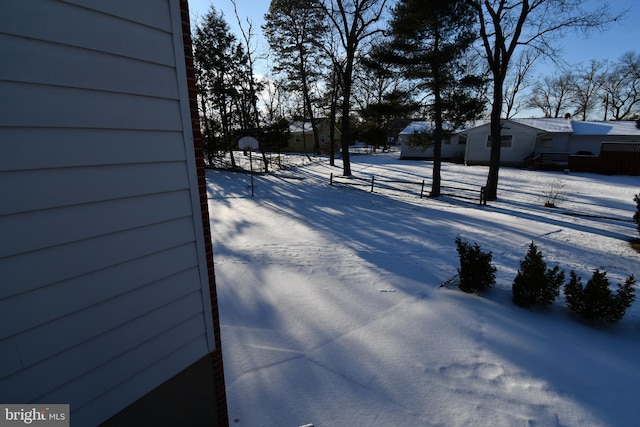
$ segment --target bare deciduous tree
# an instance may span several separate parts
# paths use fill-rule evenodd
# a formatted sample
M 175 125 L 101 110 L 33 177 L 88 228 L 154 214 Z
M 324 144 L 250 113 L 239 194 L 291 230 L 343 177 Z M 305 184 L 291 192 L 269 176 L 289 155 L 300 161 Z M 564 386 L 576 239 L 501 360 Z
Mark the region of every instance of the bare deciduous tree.
M 243 24 L 237 10 L 236 0 L 231 0 L 233 6 L 236 19 L 241 33 L 245 48 L 246 56 L 246 74 L 244 78 L 244 82 L 247 86 L 246 104 L 242 110 L 244 117 L 243 119 L 245 128 L 254 130 L 259 127 L 260 119 L 260 112 L 258 108 L 258 93 L 262 90 L 264 85 L 256 79 L 255 67 L 256 61 L 256 49 L 254 39 L 255 34 L 253 30 L 253 23 L 249 20 L 246 21 L 246 28 Z
M 498 177 L 500 165 L 501 143 L 501 125 L 505 79 L 509 71 L 511 62 L 518 47 L 527 46 L 546 55 L 553 55 L 556 51 L 551 43 L 552 37 L 566 29 L 575 28 L 586 31 L 595 28 L 601 28 L 619 17 L 613 16 L 607 4 L 592 10 L 586 10 L 582 0 L 466 0 L 476 11 L 479 22 L 480 37 L 486 60 L 492 75 L 493 87 L 491 116 L 491 155 L 486 187 L 486 200 L 497 200 Z
M 526 102 L 522 100 L 521 94 L 530 84 L 530 71 L 536 60 L 540 56 L 538 51 L 531 50 L 524 50 L 518 57 L 513 67 L 506 77 L 504 85 L 504 117 L 509 118 L 513 117 L 524 108 L 526 107 Z
M 606 75 L 603 86 L 606 101 L 605 110 L 605 121 L 609 111 L 612 115 L 613 119 L 620 120 L 630 118 L 640 105 L 640 54 L 636 52 L 626 52 L 619 60 L 610 72 Z
M 331 24 L 331 28 L 338 36 L 341 48 L 338 57 L 333 58 L 333 63 L 340 79 L 340 84 L 342 91 L 342 121 L 341 128 L 343 171 L 343 175 L 351 176 L 351 168 L 349 155 L 350 127 L 349 119 L 351 108 L 351 94 L 353 83 L 353 77 L 354 67 L 363 43 L 372 36 L 382 31 L 382 28 L 378 25 L 385 10 L 387 0 L 322 0 L 321 6 L 326 16 Z
M 544 117 L 551 118 L 557 118 L 567 114 L 571 106 L 574 86 L 573 82 L 574 78 L 570 72 L 564 71 L 560 75 L 544 77 L 535 83 L 532 90 L 532 96 L 526 106 L 533 108 L 538 108 L 542 110 Z
M 597 109 L 602 98 L 600 92 L 603 84 L 604 74 L 604 70 L 607 62 L 603 61 L 591 60 L 587 66 L 579 66 L 575 67 L 577 71 L 573 72 L 573 81 L 572 100 L 575 107 L 575 113 L 579 115 L 582 121 L 586 120 L 592 112 Z

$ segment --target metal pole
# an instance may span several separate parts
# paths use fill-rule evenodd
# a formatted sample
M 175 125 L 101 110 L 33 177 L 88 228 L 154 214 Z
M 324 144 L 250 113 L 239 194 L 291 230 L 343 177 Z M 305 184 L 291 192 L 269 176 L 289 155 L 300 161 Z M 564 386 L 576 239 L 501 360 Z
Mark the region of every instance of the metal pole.
M 375 178 L 376 177 L 372 176 L 371 185 L 371 192 L 375 191 L 374 190 L 374 182 Z
M 253 198 L 254 196 L 254 181 L 253 176 L 252 157 L 252 149 L 249 150 L 250 163 L 250 167 L 251 185 L 251 194 Z
M 425 182 L 426 181 L 422 180 L 422 184 L 421 189 L 420 198 L 422 199 L 423 197 Z

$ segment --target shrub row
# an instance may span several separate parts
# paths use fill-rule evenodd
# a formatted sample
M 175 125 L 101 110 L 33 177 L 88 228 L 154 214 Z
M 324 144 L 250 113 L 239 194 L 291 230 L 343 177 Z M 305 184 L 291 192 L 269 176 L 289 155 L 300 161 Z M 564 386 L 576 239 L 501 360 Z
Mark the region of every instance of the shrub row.
M 616 322 L 622 319 L 635 298 L 635 277 L 631 274 L 623 284 L 618 284 L 617 293 L 613 293 L 605 271 L 595 270 L 590 280 L 583 286 L 581 278 L 571 269 L 569 281 L 565 284 L 565 275 L 559 266 L 548 268 L 541 252 L 532 241 L 526 255 L 520 262 L 520 266 L 512 284 L 512 299 L 515 304 L 522 307 L 545 306 L 551 305 L 563 290 L 567 307 L 585 320 L 591 322 Z M 492 264 L 492 253 L 483 252 L 476 243 L 472 245 L 457 236 L 455 241 L 460 260 L 460 267 L 458 271 L 460 290 L 467 292 L 475 292 L 490 288 L 494 285 L 496 268 Z

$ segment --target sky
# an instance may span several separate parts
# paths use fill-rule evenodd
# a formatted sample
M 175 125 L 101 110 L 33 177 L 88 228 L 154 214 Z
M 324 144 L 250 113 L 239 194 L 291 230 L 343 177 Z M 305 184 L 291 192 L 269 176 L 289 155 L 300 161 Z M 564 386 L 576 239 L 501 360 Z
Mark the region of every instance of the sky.
M 625 52 L 639 49 L 640 33 L 640 0 L 610 0 L 609 3 L 615 11 L 630 9 L 626 17 L 603 32 L 595 32 L 587 38 L 581 34 L 568 33 L 562 40 L 563 54 L 569 63 L 587 62 L 591 59 L 616 59 Z M 210 5 L 223 12 L 233 32 L 238 32 L 238 26 L 231 0 L 189 0 L 189 5 L 192 16 L 202 16 L 208 11 Z M 264 22 L 264 16 L 267 12 L 270 2 L 266 0 L 236 0 L 239 15 L 243 22 L 249 19 L 253 24 L 257 31 Z M 596 7 L 605 2 L 601 0 L 590 0 L 586 2 Z
M 627 242 L 638 235 L 631 217 L 636 209 L 632 198 L 640 187 L 640 177 L 534 171 L 500 168 L 499 200 L 481 206 L 474 200 L 450 197 L 459 188 L 479 188 L 486 180 L 488 167 L 442 163 L 443 196 L 437 199 L 419 198 L 421 179 L 430 184 L 432 162 L 403 160 L 395 153 L 351 156 L 354 179 L 334 178 L 334 185 L 328 185 L 329 173 L 342 170 L 339 158 L 333 168 L 324 157 L 302 166 L 255 176 L 255 194 L 252 198 L 248 175 L 218 170 L 207 171 L 209 202 L 226 387 L 230 424 L 237 427 L 326 426 L 401 426 L 405 427 L 458 426 L 555 426 L 634 427 L 640 425 L 637 389 L 640 382 L 640 300 L 636 300 L 619 324 L 593 327 L 577 319 L 566 307 L 562 294 L 549 309 L 521 309 L 511 302 L 511 285 L 530 243 L 534 241 L 550 268 L 558 264 L 568 277 L 573 269 L 585 284 L 595 268 L 606 271 L 613 288 L 631 274 L 640 277 L 640 256 Z M 454 284 L 459 261 L 454 242 L 456 235 L 490 253 L 497 269 L 496 286 L 480 295 L 464 294 Z M 543 206 L 549 183 L 562 182 L 562 196 L 554 210 Z M 377 185 L 373 194 L 366 185 L 374 177 Z M 404 192 L 389 189 L 403 187 Z
M 640 30 L 640 0 L 608 0 L 614 12 L 619 12 L 628 8 L 627 13 L 623 19 L 611 25 L 605 31 L 595 31 L 586 37 L 583 33 L 569 32 L 560 39 L 562 46 L 561 55 L 569 65 L 587 64 L 591 59 L 616 61 L 623 53 L 634 50 L 639 52 Z M 243 23 L 251 21 L 260 38 L 256 41 L 258 50 L 266 51 L 268 46 L 262 35 L 260 27 L 264 22 L 264 16 L 267 12 L 270 2 L 266 0 L 236 0 L 238 14 Z M 212 4 L 217 10 L 222 11 L 232 31 L 240 37 L 239 28 L 231 0 L 189 0 L 189 5 L 192 17 L 203 16 Z M 533 71 L 535 77 L 551 76 L 555 71 L 555 66 L 549 60 L 538 63 Z M 586 4 L 596 8 L 604 4 L 605 0 L 586 0 Z

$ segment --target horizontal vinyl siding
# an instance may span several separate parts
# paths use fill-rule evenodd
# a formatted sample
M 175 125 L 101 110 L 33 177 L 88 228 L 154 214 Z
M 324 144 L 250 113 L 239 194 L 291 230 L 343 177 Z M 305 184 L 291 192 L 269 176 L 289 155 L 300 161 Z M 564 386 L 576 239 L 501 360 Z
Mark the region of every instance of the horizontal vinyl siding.
M 183 135 L 181 131 L 166 132 L 154 130 L 141 130 L 101 129 L 98 133 L 94 129 L 44 128 L 0 128 L 0 144 L 3 154 L 0 158 L 0 172 L 40 169 L 65 168 L 80 166 L 92 166 L 115 165 L 125 160 L 129 163 L 163 163 L 184 159 L 185 153 Z
M 0 215 L 6 215 L 103 201 L 108 200 L 134 197 L 164 192 L 184 190 L 188 189 L 187 165 L 183 162 L 135 164 L 126 164 L 95 167 L 80 167 L 61 169 L 47 169 L 0 173 L 0 192 L 3 198 L 3 203 L 0 207 Z
M 97 236 L 111 234 L 155 223 L 159 223 L 190 216 L 188 190 L 164 193 L 71 206 L 54 209 L 41 210 L 21 215 L 9 215 L 0 222 L 0 234 L 8 245 L 0 246 L 0 258 L 78 241 Z M 70 218 L 74 218 L 74 227 L 62 228 L 58 226 Z M 137 215 L 130 215 L 131 210 Z
M 137 23 L 128 19 L 102 13 L 99 11 L 59 1 L 41 0 L 18 1 L 12 0 L 0 0 L 0 27 L 3 33 L 69 46 L 71 48 L 82 48 L 164 65 L 175 67 L 175 57 L 171 32 Z M 160 20 L 168 20 L 169 6 L 168 1 L 156 1 L 149 8 L 146 14 L 160 16 Z M 105 3 L 117 3 L 119 9 L 128 10 L 131 4 L 138 1 L 113 0 Z M 28 55 L 27 51 L 22 55 Z
M 135 330 L 136 319 L 143 319 L 146 323 L 155 311 L 166 306 L 168 312 L 176 313 L 167 317 L 167 321 L 175 322 L 182 315 L 194 315 L 199 313 L 198 306 L 198 281 L 197 269 L 193 268 L 138 288 L 131 289 L 127 293 L 56 320 L 21 334 L 14 340 L 29 354 L 30 358 L 23 358 L 23 365 L 28 366 L 45 361 L 53 355 L 65 352 L 72 354 L 75 348 L 81 348 L 87 341 L 111 335 L 111 340 L 104 341 L 95 347 L 97 351 L 85 353 L 89 356 L 82 358 L 88 363 L 95 363 L 98 351 L 103 347 L 112 349 L 133 348 L 141 338 L 140 333 L 153 333 L 152 337 L 161 332 L 157 320 L 153 324 L 149 323 L 149 331 Z M 117 328 L 124 329 L 119 334 Z M 148 296 L 155 295 L 154 299 Z M 172 327 L 168 323 L 166 327 Z M 186 299 L 181 303 L 182 298 Z
M 174 68 L 127 57 L 74 47 L 17 36 L 11 36 L 0 33 L 0 56 L 4 58 L 15 58 L 22 57 L 37 62 L 37 66 L 25 69 L 9 61 L 4 64 L 3 77 L 8 81 L 78 88 L 174 99 L 178 98 L 177 88 L 175 84 L 176 77 Z
M 169 131 L 182 131 L 179 103 L 174 100 L 110 92 L 92 91 L 80 88 L 71 88 L 14 82 L 0 81 L 0 91 L 5 99 L 0 102 L 0 126 L 35 127 L 57 127 L 107 129 L 143 129 Z
M 198 326 L 202 324 L 204 320 L 199 314 L 191 317 L 171 322 L 166 322 L 166 328 L 159 334 L 153 336 L 141 335 L 136 342 L 136 346 L 129 349 L 117 357 L 108 361 L 108 365 L 101 366 L 78 378 L 60 388 L 42 396 L 43 400 L 50 401 L 58 401 L 64 396 L 71 396 L 76 403 L 76 410 L 96 399 L 102 399 L 104 395 L 118 388 L 120 392 L 126 388 L 121 386 L 137 376 L 140 372 L 156 363 L 161 363 L 168 356 L 195 340 L 199 343 L 200 354 L 183 362 L 182 370 L 196 361 L 206 353 L 206 341 L 204 335 L 198 333 Z M 155 383 L 147 387 L 145 393 L 164 382 L 161 375 L 160 380 L 156 378 Z M 148 332 L 152 324 L 142 326 L 140 332 Z M 165 373 L 161 374 L 170 378 L 178 372 Z M 165 313 L 174 316 L 184 313 L 184 309 L 179 313 Z M 119 375 L 112 375 L 115 370 Z M 157 321 L 162 324 L 161 319 Z M 168 352 L 169 347 L 172 351 Z
M 151 391 L 162 384 L 158 379 L 168 376 L 173 377 L 185 369 L 185 360 L 195 363 L 207 349 L 207 344 L 204 337 L 200 336 L 179 346 L 174 352 L 166 355 L 161 360 L 155 357 L 149 358 L 143 354 L 147 352 L 145 348 L 135 366 L 138 370 L 133 373 L 126 381 L 118 385 L 99 397 L 76 409 L 73 414 L 73 421 L 79 425 L 92 425 L 96 419 L 103 421 L 113 415 L 113 409 L 121 410 L 140 397 Z M 55 401 L 54 395 L 45 397 L 46 401 Z M 131 366 L 131 360 L 125 360 L 125 367 Z M 214 410 L 214 402 L 211 402 L 210 412 Z M 186 336 L 179 336 L 175 339 L 182 340 Z
M 177 48 L 171 11 L 177 12 L 176 0 L 114 0 L 24 1 L 0 0 L 0 57 L 9 58 L 0 69 L 0 236 L 0 382 L 0 401 L 22 403 L 39 401 L 71 403 L 73 424 L 96 425 L 210 352 L 208 299 L 208 278 L 203 276 L 200 210 L 194 211 L 198 201 L 189 115 L 185 115 L 183 71 L 176 69 Z
M 64 394 L 77 407 L 83 405 L 107 391 L 117 384 L 125 381 L 141 367 L 109 366 L 116 361 L 128 359 L 128 354 L 147 351 L 150 362 L 174 351 L 184 343 L 183 338 L 193 339 L 201 335 L 195 327 L 197 322 L 202 322 L 201 315 L 193 310 L 188 311 L 198 297 L 194 295 L 189 295 L 144 316 L 128 322 L 126 327 L 117 328 L 96 336 L 70 349 L 23 370 L 18 374 L 4 380 L 10 392 L 3 396 L 3 402 L 20 402 L 41 401 L 45 395 L 57 393 L 61 401 Z M 180 334 L 176 336 L 170 333 L 177 328 L 181 328 Z M 181 326 L 186 323 L 191 327 L 187 332 Z M 166 340 L 167 334 L 178 339 Z M 158 347 L 158 342 L 166 347 Z M 51 383 L 58 385 L 52 388 Z M 168 353 L 167 348 L 173 349 Z M 148 350 L 153 347 L 154 352 Z M 32 379 L 39 378 L 39 382 Z
M 156 0 L 115 1 L 93 0 L 62 0 L 66 3 L 74 4 L 82 7 L 86 7 L 95 11 L 100 11 L 108 15 L 113 15 L 116 17 L 126 16 L 126 19 L 135 22 L 166 31 L 171 31 L 171 22 L 169 12 L 169 6 L 168 2 L 160 2 Z M 164 8 L 163 14 L 152 13 L 148 11 L 159 8 Z
M 71 244 L 54 246 L 46 249 L 15 256 L 7 257 L 0 260 L 0 270 L 4 273 L 3 285 L 0 289 L 0 300 L 58 282 L 70 279 L 160 251 L 185 244 L 193 241 L 193 218 L 183 218 L 163 223 L 153 224 L 127 231 L 84 240 Z
M 84 275 L 37 289 L 37 299 L 31 291 L 0 300 L 0 322 L 3 326 L 0 342 L 20 333 L 33 329 L 63 317 L 120 296 L 149 284 L 158 282 L 167 277 L 172 277 L 186 270 L 196 268 L 195 244 L 189 243 L 184 245 L 157 252 Z M 6 376 L 0 371 L 0 378 Z M 0 362 L 0 370 L 5 368 Z M 184 261 L 190 259 L 190 264 Z

